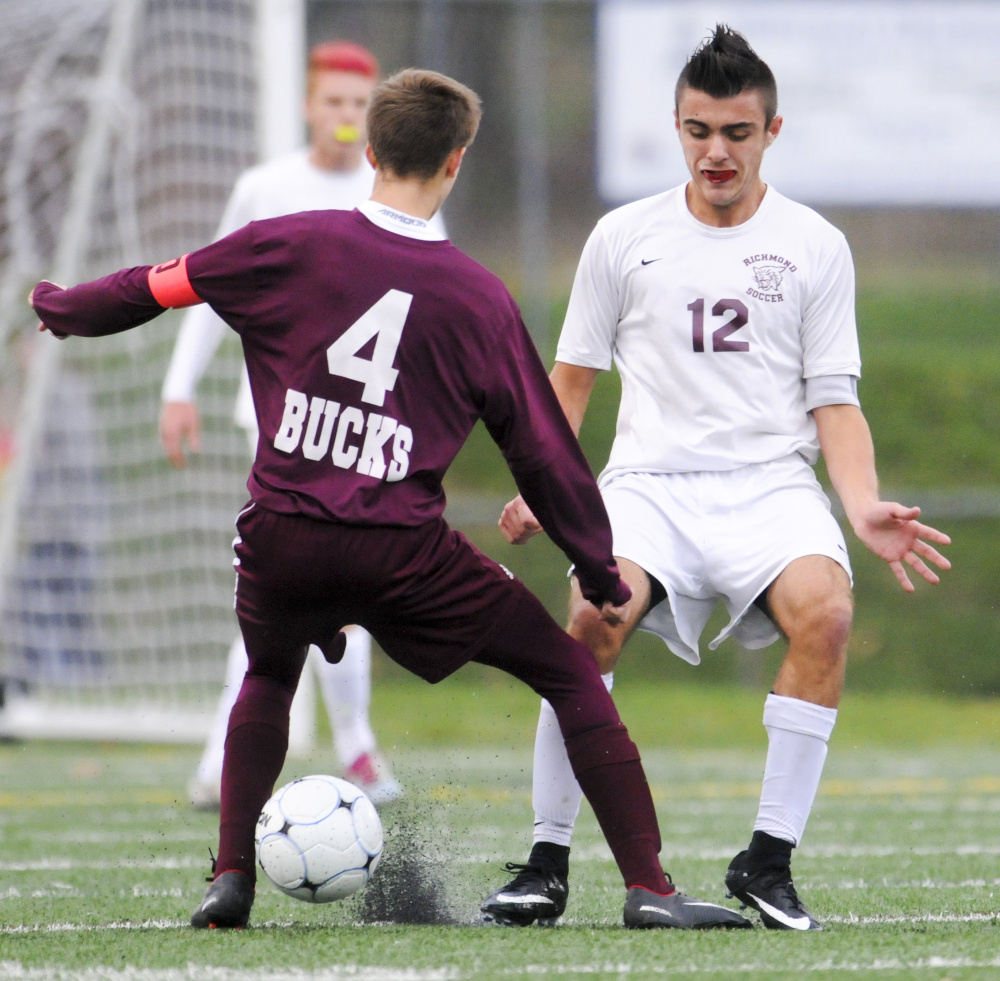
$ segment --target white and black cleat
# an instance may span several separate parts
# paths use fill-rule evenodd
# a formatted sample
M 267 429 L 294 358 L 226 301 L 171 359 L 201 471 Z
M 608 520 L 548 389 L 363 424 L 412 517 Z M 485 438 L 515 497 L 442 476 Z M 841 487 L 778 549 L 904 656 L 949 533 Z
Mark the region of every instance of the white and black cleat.
M 762 923 L 767 929 L 804 931 L 823 931 L 823 925 L 815 920 L 799 899 L 788 867 L 770 867 L 754 870 L 747 864 L 747 851 L 742 851 L 731 862 L 725 877 L 725 883 L 730 896 L 760 913 Z
M 553 926 L 565 910 L 568 896 L 568 877 L 555 870 L 547 870 L 535 865 L 521 865 L 508 862 L 505 867 L 508 872 L 517 872 L 515 878 L 506 886 L 487 897 L 481 904 L 481 911 L 485 920 L 505 926 L 528 926 L 536 922 L 540 926 Z
M 752 928 L 751 922 L 737 912 L 722 905 L 697 899 L 676 891 L 664 896 L 635 885 L 628 889 L 624 909 L 623 920 L 626 928 L 637 929 L 671 928 L 680 929 L 711 929 Z

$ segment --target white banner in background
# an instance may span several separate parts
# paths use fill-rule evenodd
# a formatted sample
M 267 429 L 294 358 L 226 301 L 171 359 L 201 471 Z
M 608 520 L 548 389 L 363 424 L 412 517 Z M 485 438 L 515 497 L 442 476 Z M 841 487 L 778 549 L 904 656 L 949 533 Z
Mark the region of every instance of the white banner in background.
M 826 204 L 992 206 L 1000 205 L 1000 4 L 994 0 L 740 0 L 657 2 L 653 0 L 601 0 L 598 16 L 599 188 L 604 199 L 617 203 L 655 193 L 683 182 L 688 177 L 674 128 L 673 96 L 676 79 L 688 56 L 720 21 L 743 33 L 775 74 L 784 126 L 776 143 L 766 152 L 762 174 L 781 192 L 800 201 Z

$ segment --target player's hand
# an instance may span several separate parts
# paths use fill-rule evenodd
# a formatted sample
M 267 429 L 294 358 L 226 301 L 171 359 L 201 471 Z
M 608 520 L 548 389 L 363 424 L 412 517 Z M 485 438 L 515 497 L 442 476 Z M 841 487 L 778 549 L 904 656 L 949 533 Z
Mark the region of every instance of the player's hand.
M 923 560 L 928 560 L 943 570 L 951 569 L 951 563 L 928 542 L 946 545 L 951 543 L 949 536 L 916 520 L 920 513 L 919 507 L 907 507 L 895 502 L 879 502 L 852 525 L 861 541 L 875 554 L 886 561 L 904 590 L 910 592 L 915 591 L 903 563 L 907 564 L 917 573 L 930 583 L 937 584 L 940 578 Z
M 605 601 L 600 608 L 599 616 L 601 620 L 611 626 L 617 626 L 628 621 L 630 615 L 632 603 L 631 596 L 625 603 L 619 606 L 614 606 L 611 601 Z
M 40 321 L 37 328 L 39 332 L 45 332 L 47 331 L 60 340 L 66 339 L 69 335 L 65 333 L 57 332 Z M 29 294 L 27 300 L 29 306 L 33 309 L 35 308 L 34 297 L 36 286 Z M 64 290 L 66 287 L 53 283 L 51 285 L 55 286 L 60 290 Z
M 185 442 L 193 453 L 200 453 L 200 420 L 196 405 L 191 402 L 169 401 L 163 404 L 160 419 L 160 436 L 167 455 L 173 465 L 178 469 L 186 467 L 184 448 Z
M 497 525 L 509 543 L 514 544 L 525 544 L 529 539 L 543 530 L 540 524 L 520 495 L 505 505 Z

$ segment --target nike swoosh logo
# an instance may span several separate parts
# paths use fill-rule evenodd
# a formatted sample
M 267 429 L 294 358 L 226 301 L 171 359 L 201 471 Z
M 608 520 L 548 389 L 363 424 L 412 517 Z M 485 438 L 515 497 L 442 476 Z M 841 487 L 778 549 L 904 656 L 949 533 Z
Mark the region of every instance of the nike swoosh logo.
M 501 894 L 498 899 L 510 904 L 521 904 L 552 903 L 550 897 L 543 895 L 522 895 L 514 896 L 507 894 Z
M 218 902 L 218 896 L 214 896 L 206 898 L 202 903 L 201 908 L 202 910 L 206 909 L 210 906 Z
M 662 257 L 652 259 L 648 260 L 641 260 L 641 265 L 644 266 L 659 261 Z
M 799 918 L 792 917 L 749 892 L 746 894 L 753 898 L 758 905 L 760 911 L 767 914 L 777 921 L 790 929 L 804 931 L 808 930 L 810 926 L 810 919 L 808 916 Z

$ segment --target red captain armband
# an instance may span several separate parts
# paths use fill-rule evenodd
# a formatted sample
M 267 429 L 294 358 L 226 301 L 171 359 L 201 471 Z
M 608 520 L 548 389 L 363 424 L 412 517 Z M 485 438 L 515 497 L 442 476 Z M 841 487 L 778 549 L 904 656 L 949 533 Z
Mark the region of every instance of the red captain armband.
M 157 303 L 166 308 L 178 308 L 191 306 L 204 302 L 194 290 L 188 277 L 186 265 L 187 254 L 178 258 L 151 268 L 148 277 L 148 284 L 153 297 Z

